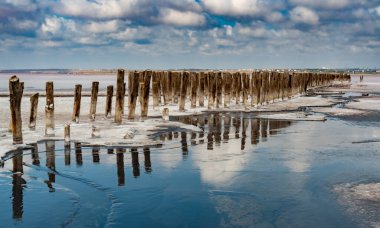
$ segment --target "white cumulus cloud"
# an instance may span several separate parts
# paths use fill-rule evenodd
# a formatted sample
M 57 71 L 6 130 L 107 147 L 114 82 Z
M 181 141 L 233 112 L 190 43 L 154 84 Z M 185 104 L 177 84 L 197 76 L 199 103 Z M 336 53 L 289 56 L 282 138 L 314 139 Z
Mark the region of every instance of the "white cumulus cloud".
M 164 23 L 179 26 L 196 26 L 203 25 L 206 21 L 205 17 L 202 15 L 194 12 L 188 11 L 185 12 L 179 11 L 172 9 L 165 8 L 160 10 L 159 20 Z

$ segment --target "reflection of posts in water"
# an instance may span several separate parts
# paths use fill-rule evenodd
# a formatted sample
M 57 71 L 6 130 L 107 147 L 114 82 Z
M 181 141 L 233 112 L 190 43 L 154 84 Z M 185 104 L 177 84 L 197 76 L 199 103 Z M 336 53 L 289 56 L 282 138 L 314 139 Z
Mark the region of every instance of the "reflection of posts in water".
M 107 154 L 114 154 L 114 149 L 112 148 L 108 148 L 107 150 Z
M 268 120 L 269 130 L 269 134 L 270 136 L 278 134 L 277 133 L 277 129 L 279 129 L 280 128 L 279 123 L 279 121 Z
M 233 119 L 233 124 L 235 128 L 235 138 L 240 138 L 240 133 L 241 119 L 240 114 L 236 114 L 238 115 Z
M 255 145 L 258 144 L 259 139 L 260 135 L 259 131 L 260 129 L 260 120 L 258 119 L 251 119 L 251 144 Z
M 227 142 L 229 140 L 229 136 L 231 123 L 231 116 L 228 114 L 227 113 L 224 117 L 224 127 L 223 140 Z
M 173 135 L 173 137 L 177 139 L 179 137 L 179 133 L 178 132 L 174 132 Z
M 185 158 L 187 157 L 188 153 L 187 135 L 187 133 L 185 132 L 181 132 L 181 142 L 182 150 L 182 154 L 184 157 Z
M 190 139 L 191 145 L 196 145 L 196 139 L 195 141 L 197 133 L 196 132 L 192 132 L 191 135 L 191 141 Z M 191 119 L 191 124 L 195 126 L 198 126 L 198 119 L 199 118 L 195 117 Z
M 199 116 L 201 117 L 198 117 L 199 122 L 199 126 L 202 130 L 199 134 L 199 144 L 203 144 L 204 142 L 204 133 L 205 117 L 203 116 Z
M 220 146 L 221 140 L 221 114 L 217 113 L 218 114 L 214 114 L 214 131 L 215 133 L 214 132 L 215 144 L 216 146 Z
M 140 167 L 139 163 L 138 152 L 137 148 L 132 148 L 131 151 L 132 160 L 133 176 L 135 177 L 139 177 L 140 175 Z
M 23 187 L 26 183 L 26 181 L 22 178 L 23 168 L 23 159 L 22 152 L 21 150 L 16 152 L 16 154 L 12 159 L 13 164 L 12 187 L 12 200 L 13 218 L 16 219 L 21 219 L 23 215 Z
M 213 116 L 212 114 L 208 116 L 208 125 L 209 131 L 207 137 L 207 150 L 213 150 L 213 146 L 214 140 L 213 141 L 214 129 L 214 122 L 213 124 L 214 120 Z
M 93 147 L 92 150 L 93 163 L 98 163 L 100 162 L 99 151 L 99 147 Z
M 50 183 L 54 183 L 55 181 L 55 174 L 53 173 L 55 170 L 55 141 L 47 141 L 45 142 L 46 150 L 46 167 L 53 171 L 48 173 Z
M 151 173 L 152 171 L 151 161 L 150 156 L 150 149 L 148 147 L 144 147 L 144 164 L 146 173 Z
M 245 149 L 246 137 L 247 136 L 246 133 L 248 125 L 248 120 L 244 114 L 242 122 L 242 133 L 241 146 L 241 150 L 244 150 Z
M 65 163 L 66 166 L 70 166 L 71 162 L 71 144 L 68 144 L 64 146 Z
M 32 146 L 31 152 L 32 160 L 32 164 L 35 165 L 39 166 L 40 164 L 38 149 L 38 145 L 35 143 L 30 145 Z
M 167 134 L 167 138 L 168 140 L 172 140 L 173 138 L 173 133 L 172 132 L 168 132 Z
M 260 121 L 261 125 L 261 140 L 262 142 L 266 142 L 267 140 L 268 123 L 268 120 L 267 119 L 263 119 Z
M 124 186 L 125 184 L 125 179 L 124 162 L 124 155 L 125 149 L 117 149 L 116 151 L 117 169 L 118 182 L 118 186 Z
M 82 152 L 81 144 L 79 143 L 75 143 L 75 148 L 76 162 L 77 166 L 81 166 L 83 165 Z

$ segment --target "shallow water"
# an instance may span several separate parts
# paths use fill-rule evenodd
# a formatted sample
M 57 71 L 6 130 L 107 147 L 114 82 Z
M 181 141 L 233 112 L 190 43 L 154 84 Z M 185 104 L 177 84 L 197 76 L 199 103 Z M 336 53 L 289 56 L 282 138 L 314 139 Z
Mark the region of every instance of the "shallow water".
M 6 161 L 4 168 L 0 168 L 0 217 L 2 226 L 45 227 L 67 226 L 72 227 L 96 226 L 119 227 L 215 227 L 219 226 L 238 227 L 345 227 L 364 226 L 378 222 L 379 213 L 351 213 L 350 205 L 342 203 L 334 187 L 347 183 L 354 184 L 359 183 L 380 182 L 380 157 L 379 142 L 355 143 L 380 137 L 380 125 L 378 121 L 362 123 L 331 118 L 324 122 L 297 122 L 256 119 L 250 114 L 228 113 L 193 117 L 179 117 L 175 120 L 197 125 L 204 129 L 204 133 L 182 132 L 163 132 L 151 135 L 166 141 L 162 148 L 80 148 L 78 144 L 72 144 L 70 150 L 65 149 L 62 142 L 41 142 L 36 145 L 36 149 L 27 151 Z

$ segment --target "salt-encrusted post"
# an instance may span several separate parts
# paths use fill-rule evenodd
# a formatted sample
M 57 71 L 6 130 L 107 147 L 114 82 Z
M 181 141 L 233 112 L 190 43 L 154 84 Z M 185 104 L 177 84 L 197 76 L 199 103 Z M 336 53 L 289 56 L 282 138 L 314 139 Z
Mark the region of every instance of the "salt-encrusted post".
M 180 98 L 179 107 L 179 111 L 185 111 L 185 106 L 187 91 L 188 84 L 189 78 L 189 72 L 183 72 L 182 78 L 181 81 L 181 89 Z
M 224 72 L 224 107 L 229 107 L 231 95 L 231 91 L 232 79 L 231 74 L 230 72 L 226 72 L 225 74 Z
M 191 75 L 191 108 L 196 108 L 197 93 L 198 87 L 198 83 L 197 76 L 198 76 L 196 72 L 192 72 Z
M 200 72 L 199 75 L 199 90 L 198 95 L 199 105 L 200 107 L 204 107 L 204 100 L 205 84 L 205 74 L 204 72 Z
M 155 81 L 153 81 L 152 84 L 152 88 L 153 104 L 153 109 L 155 110 L 159 105 L 159 82 Z M 153 77 L 154 79 L 154 76 Z
M 122 115 L 124 115 L 125 109 L 125 101 L 126 87 L 126 83 L 125 81 L 123 87 L 122 102 Z
M 47 83 L 46 81 L 46 97 L 45 116 L 45 135 L 48 136 L 53 136 L 55 135 L 54 131 L 55 127 L 54 116 L 54 88 L 53 83 L 52 81 L 48 81 Z
M 105 117 L 108 118 L 111 116 L 112 104 L 113 91 L 113 87 L 114 86 L 111 85 L 107 86 L 107 93 L 106 102 L 105 113 Z
M 153 71 L 145 71 L 141 82 L 142 84 L 140 92 L 141 92 L 140 97 L 141 97 L 140 101 L 141 109 L 141 117 L 147 117 L 148 115 L 148 109 L 149 97 L 150 87 L 150 83 L 152 72 Z
M 74 103 L 73 109 L 72 120 L 74 122 L 79 123 L 79 119 L 81 103 L 81 97 L 82 85 L 78 84 L 76 85 L 75 86 Z
M 223 85 L 222 74 L 221 72 L 217 72 L 216 75 L 215 84 L 216 82 L 216 108 L 220 108 L 220 107 L 222 103 L 222 93 Z
M 91 99 L 91 103 L 89 116 L 90 120 L 94 121 L 95 119 L 96 114 L 96 110 L 98 95 L 99 86 L 99 82 L 95 81 L 93 82 L 92 82 Z
M 124 75 L 125 73 L 123 69 L 118 69 L 117 74 L 116 96 L 115 115 L 115 123 L 121 124 L 122 120 L 123 104 L 124 86 Z
M 128 119 L 134 119 L 135 117 L 135 111 L 138 94 L 139 84 L 139 73 L 135 71 L 136 72 L 130 72 L 128 75 L 128 104 L 129 110 L 128 108 L 129 113 L 128 114 Z
M 70 124 L 65 124 L 64 129 L 64 144 L 65 146 L 70 145 Z
M 30 97 L 30 110 L 29 127 L 30 129 L 34 130 L 36 126 L 37 113 L 38 103 L 39 93 L 36 93 Z
M 10 102 L 11 116 L 12 126 L 13 140 L 13 144 L 22 144 L 23 142 L 22 129 L 21 108 L 21 102 L 23 94 L 23 91 L 24 87 L 17 76 L 12 76 L 9 80 Z

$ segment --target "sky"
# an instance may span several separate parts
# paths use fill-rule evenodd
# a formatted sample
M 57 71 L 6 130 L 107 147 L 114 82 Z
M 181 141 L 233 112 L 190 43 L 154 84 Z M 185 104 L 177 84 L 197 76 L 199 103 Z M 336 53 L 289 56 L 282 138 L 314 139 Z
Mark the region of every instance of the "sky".
M 113 68 L 150 69 L 195 68 L 203 69 L 313 68 L 380 67 L 380 0 L 0 0 L 0 69 L 31 69 L 52 68 L 109 69 Z

